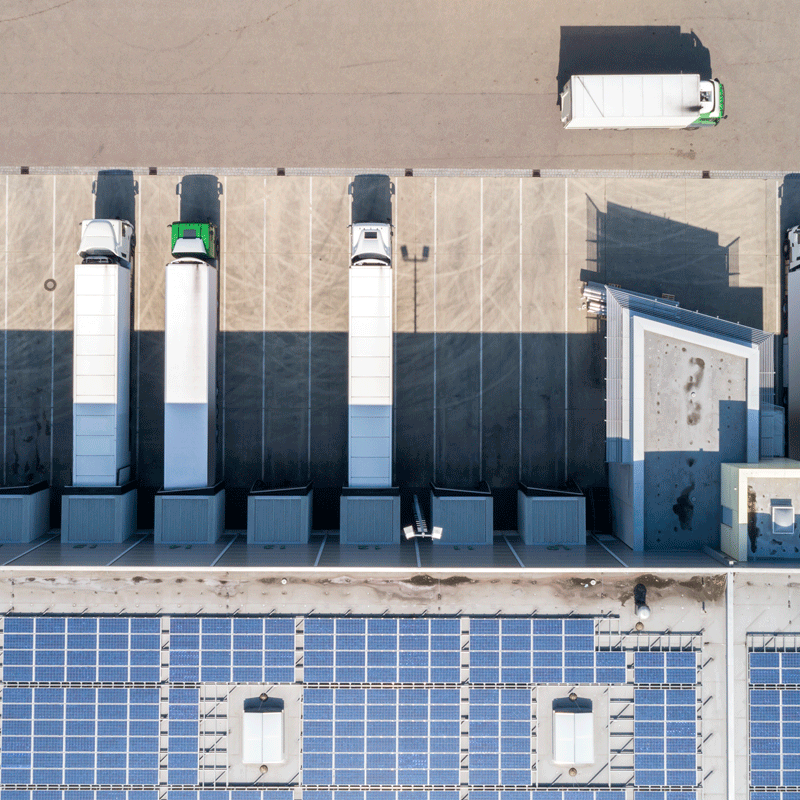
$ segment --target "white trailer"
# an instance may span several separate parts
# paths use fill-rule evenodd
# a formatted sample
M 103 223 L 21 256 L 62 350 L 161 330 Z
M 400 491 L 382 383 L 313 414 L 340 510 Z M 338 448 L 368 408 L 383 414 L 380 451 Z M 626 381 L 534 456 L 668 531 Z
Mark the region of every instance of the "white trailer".
M 87 220 L 82 223 L 81 245 L 78 254 L 83 260 L 74 271 L 73 435 L 73 486 L 119 486 L 131 478 L 131 460 L 129 434 L 131 251 L 133 228 L 129 222 L 120 220 Z
M 216 348 L 217 326 L 217 270 L 214 265 L 196 258 L 187 257 L 173 261 L 166 266 L 165 336 L 164 490 L 207 488 L 216 483 Z
M 83 261 L 74 268 L 73 413 L 72 485 L 64 487 L 61 499 L 61 542 L 122 542 L 136 530 L 137 491 L 132 478 L 129 425 L 130 399 L 130 342 L 132 266 L 134 236 L 131 222 L 115 219 L 96 219 L 82 221 L 79 255 Z
M 788 397 L 788 429 L 787 454 L 790 459 L 800 460 L 800 267 L 789 270 L 787 279 L 788 303 L 788 345 L 787 349 Z
M 391 258 L 391 224 L 353 224 L 349 288 L 349 389 L 348 395 L 349 417 L 349 486 L 359 488 L 384 488 L 392 486 L 393 318 L 392 312 L 393 298 Z
M 561 94 L 561 117 L 564 127 L 570 129 L 610 129 L 655 128 L 680 129 L 715 126 L 724 117 L 724 92 L 722 84 L 717 80 L 701 80 L 699 74 L 674 74 L 670 75 L 575 75 L 570 78 Z

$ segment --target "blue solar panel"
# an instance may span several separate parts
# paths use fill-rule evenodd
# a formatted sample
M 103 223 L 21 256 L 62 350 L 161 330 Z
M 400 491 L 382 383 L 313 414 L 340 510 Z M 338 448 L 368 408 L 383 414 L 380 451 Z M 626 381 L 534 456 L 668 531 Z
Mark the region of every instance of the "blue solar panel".
M 5 784 L 59 785 L 126 784 L 157 785 L 158 737 L 158 690 L 153 688 L 131 689 L 67 687 L 4 688 L 3 715 L 13 724 L 4 727 L 2 740 L 3 762 L 0 779 Z
M 763 683 L 767 682 L 776 684 L 780 682 L 777 675 L 775 680 L 769 681 L 760 680 L 766 673 L 774 674 L 780 671 L 781 654 L 777 652 L 751 652 L 749 655 L 750 683 Z
M 306 622 L 304 644 L 304 678 L 306 682 L 407 683 L 443 683 L 460 681 L 460 622 L 456 619 L 378 618 L 374 619 L 348 618 L 324 620 L 315 618 Z
M 5 662 L 4 681 L 37 682 L 158 682 L 160 678 L 160 620 L 156 618 L 100 618 L 82 617 L 38 618 L 8 618 L 4 638 Z
M 374 784 L 383 785 L 457 784 L 458 780 L 460 705 L 458 690 L 436 689 L 356 689 L 336 688 L 332 689 L 305 689 L 303 703 L 304 719 L 317 723 L 313 729 L 314 736 L 304 738 L 303 768 L 304 782 L 310 785 Z
M 750 689 L 750 745 L 751 771 L 750 778 L 752 786 L 777 786 L 800 787 L 800 691 L 793 689 L 754 690 Z M 755 655 L 775 655 L 771 654 L 750 654 Z
M 294 620 L 290 618 L 237 618 L 177 618 L 172 620 L 170 636 L 170 680 L 180 682 L 294 683 Z
M 637 786 L 664 786 L 693 785 L 697 784 L 696 763 L 697 744 L 696 739 L 696 691 L 687 689 L 636 689 L 634 693 L 634 758 L 635 780 Z M 651 669 L 650 664 L 657 663 L 657 659 L 641 659 L 642 669 Z M 637 653 L 636 655 L 655 655 L 651 653 Z
M 491 688 L 482 689 L 474 688 L 470 692 L 469 775 L 471 785 L 531 785 L 531 694 L 529 689 Z
M 168 782 L 173 785 L 189 785 L 197 783 L 199 761 L 198 738 L 199 703 L 199 690 L 194 687 L 181 688 L 170 687 L 168 699 L 168 745 L 167 766 Z

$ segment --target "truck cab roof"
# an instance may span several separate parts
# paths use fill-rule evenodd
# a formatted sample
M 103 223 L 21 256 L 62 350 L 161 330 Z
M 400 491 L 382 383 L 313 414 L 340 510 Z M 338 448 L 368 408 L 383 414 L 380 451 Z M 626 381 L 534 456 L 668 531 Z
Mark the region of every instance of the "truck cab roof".
M 378 224 L 366 223 L 364 224 L 353 224 L 351 228 L 351 266 L 364 265 L 382 265 L 391 266 L 392 254 L 392 233 L 390 224 Z
M 80 246 L 77 254 L 83 259 L 95 257 L 102 257 L 129 262 L 131 257 L 131 251 L 133 228 L 130 222 L 123 220 L 96 219 L 82 221 Z

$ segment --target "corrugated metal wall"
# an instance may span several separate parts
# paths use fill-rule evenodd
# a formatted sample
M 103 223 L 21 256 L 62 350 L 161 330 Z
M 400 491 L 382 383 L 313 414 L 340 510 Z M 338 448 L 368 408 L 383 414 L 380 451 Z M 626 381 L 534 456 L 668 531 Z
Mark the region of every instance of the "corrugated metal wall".
M 586 502 L 584 497 L 528 497 L 521 490 L 518 494 L 519 506 L 519 532 L 526 544 L 567 544 L 586 545 Z

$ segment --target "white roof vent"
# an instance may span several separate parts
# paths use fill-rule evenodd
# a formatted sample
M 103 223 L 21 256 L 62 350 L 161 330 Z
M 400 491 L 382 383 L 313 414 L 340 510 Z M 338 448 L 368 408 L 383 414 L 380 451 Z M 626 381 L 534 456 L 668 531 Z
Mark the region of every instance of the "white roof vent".
M 285 757 L 284 736 L 284 709 L 282 700 L 271 700 L 262 695 L 261 698 L 247 699 L 244 704 L 243 725 L 243 764 L 274 764 L 283 762 Z
M 594 745 L 593 714 L 591 701 L 584 699 L 567 700 L 567 699 L 553 701 L 553 760 L 556 765 L 585 765 L 594 763 Z
M 795 524 L 794 509 L 792 505 L 772 505 L 772 523 L 774 535 L 793 535 L 795 531 Z

